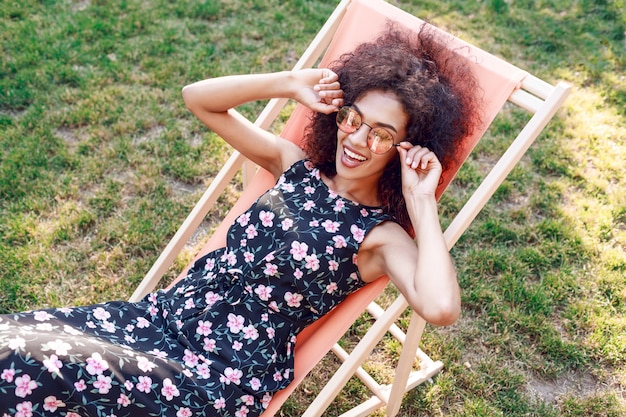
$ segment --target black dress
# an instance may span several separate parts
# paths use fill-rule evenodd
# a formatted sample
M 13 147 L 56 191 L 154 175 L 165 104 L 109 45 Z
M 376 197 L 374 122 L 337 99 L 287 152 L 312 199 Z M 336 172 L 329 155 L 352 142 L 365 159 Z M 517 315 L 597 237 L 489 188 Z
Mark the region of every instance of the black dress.
M 363 238 L 373 227 L 389 218 L 381 209 L 358 205 L 339 196 L 326 186 L 315 167 L 309 161 L 299 161 L 284 173 L 274 187 L 261 196 L 249 210 L 237 218 L 229 230 L 226 247 L 212 252 L 195 262 L 185 278 L 169 290 L 153 293 L 136 303 L 119 301 L 83 307 L 52 309 L 0 316 L 0 412 L 15 416 L 223 416 L 249 417 L 261 414 L 275 392 L 287 386 L 292 379 L 295 336 L 309 324 L 331 310 L 348 295 L 363 285 L 356 266 L 356 255 Z

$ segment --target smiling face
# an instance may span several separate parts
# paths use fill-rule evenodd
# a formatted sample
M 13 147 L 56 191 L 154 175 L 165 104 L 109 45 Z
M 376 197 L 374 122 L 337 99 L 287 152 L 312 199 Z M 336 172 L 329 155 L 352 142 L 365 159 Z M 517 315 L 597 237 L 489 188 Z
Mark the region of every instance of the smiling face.
M 363 123 L 359 129 L 352 133 L 345 133 L 338 129 L 337 138 L 338 142 L 337 147 L 336 161 L 337 175 L 348 178 L 357 179 L 355 178 L 369 179 L 373 184 L 377 183 L 387 164 L 391 159 L 397 157 L 397 150 L 393 148 L 383 154 L 376 154 L 369 149 L 367 141 L 371 128 L 382 127 L 392 134 L 395 143 L 401 142 L 405 137 L 408 118 L 401 104 L 394 93 L 377 90 L 366 92 L 351 106 L 358 111 Z

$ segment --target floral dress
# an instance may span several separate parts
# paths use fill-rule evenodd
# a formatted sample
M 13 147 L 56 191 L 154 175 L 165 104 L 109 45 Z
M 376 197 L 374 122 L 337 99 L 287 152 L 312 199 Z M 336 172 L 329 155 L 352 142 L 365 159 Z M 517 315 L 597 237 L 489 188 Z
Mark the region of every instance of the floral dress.
M 307 161 L 299 161 L 287 170 L 272 188 L 262 195 L 248 211 L 238 217 L 229 230 L 226 247 L 209 253 L 196 261 L 185 277 L 169 290 L 153 293 L 136 303 L 119 301 L 83 307 L 51 309 L 0 316 L 0 416 L 177 416 L 258 416 L 264 411 L 275 392 L 287 386 L 292 378 L 296 335 L 309 324 L 331 310 L 348 295 L 363 285 L 356 266 L 356 256 L 361 242 L 373 227 L 390 218 L 381 209 L 354 204 L 330 190 L 321 179 L 318 169 Z

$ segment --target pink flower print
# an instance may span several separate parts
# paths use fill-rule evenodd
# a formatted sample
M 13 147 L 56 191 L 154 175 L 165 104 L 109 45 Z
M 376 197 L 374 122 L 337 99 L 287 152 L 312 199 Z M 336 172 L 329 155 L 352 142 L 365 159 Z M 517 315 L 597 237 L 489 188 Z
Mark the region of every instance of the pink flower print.
M 210 365 L 206 363 L 203 363 L 196 367 L 196 374 L 197 372 L 199 378 L 202 379 L 209 379 L 210 377 L 211 372 Z
M 340 235 L 338 235 L 333 237 L 334 244 L 335 248 L 344 248 L 348 245 L 347 244 L 345 237 Z
M 278 272 L 278 268 L 277 265 L 270 263 L 266 263 L 265 265 L 264 274 L 268 276 L 276 276 Z
M 335 233 L 339 230 L 340 224 L 340 223 L 332 221 L 329 218 L 322 223 L 322 225 L 326 232 L 331 233 Z
M 267 328 L 266 331 L 268 338 L 273 339 L 275 335 L 275 329 L 273 328 Z
M 249 263 L 253 262 L 255 258 L 254 254 L 248 251 L 247 250 L 244 254 L 244 261 L 248 263 Z
M 330 283 L 330 284 L 326 286 L 326 292 L 330 294 L 331 294 L 337 290 L 338 288 L 337 283 L 333 282 Z
M 47 321 L 53 318 L 55 316 L 53 316 L 47 312 L 43 311 L 38 311 L 34 313 L 34 319 L 38 321 Z
M 205 296 L 205 301 L 209 307 L 213 306 L 215 303 L 223 299 L 223 298 L 220 294 L 209 291 Z
M 271 292 L 273 291 L 273 288 L 269 286 L 259 285 L 254 291 L 262 301 L 268 301 L 271 296 Z
M 261 382 L 258 378 L 254 377 L 250 380 L 249 386 L 255 391 L 258 391 L 261 387 Z
M 355 240 L 359 243 L 361 243 L 365 236 L 365 231 L 357 226 L 353 224 L 350 228 L 350 230 Z
M 158 366 L 147 358 L 142 356 L 138 356 L 137 359 L 137 364 L 138 368 L 144 372 L 150 372 L 155 368 Z
M 269 320 L 269 316 L 268 313 L 263 313 L 261 316 L 261 320 L 262 322 L 266 322 Z
M 288 303 L 288 306 L 297 308 L 298 306 L 299 308 L 304 297 L 300 294 L 296 293 L 286 292 L 284 296 L 285 301 Z
M 149 314 L 153 317 L 157 316 L 159 309 L 156 307 L 151 305 L 148 309 Z
M 242 247 L 242 248 L 247 246 L 247 239 L 241 239 L 240 242 L 240 247 Z
M 258 233 L 256 227 L 253 225 L 249 225 L 245 230 L 246 235 L 248 239 L 252 239 L 258 235 Z
M 67 405 L 60 400 L 59 400 L 54 396 L 49 396 L 44 399 L 44 404 L 43 406 L 44 410 L 55 413 L 54 412 L 58 409 L 56 408 L 62 408 L 66 406 Z
M 134 388 L 134 384 L 131 381 L 127 380 L 124 383 L 124 388 L 125 386 L 126 390 L 130 391 Z
M 185 304 L 184 309 L 187 310 L 195 308 L 195 303 L 193 299 L 187 299 L 186 301 L 185 299 Z
M 331 246 L 326 246 L 326 252 L 327 254 L 332 255 L 334 252 L 334 248 Z
M 229 251 L 231 252 L 226 253 L 221 256 L 221 260 L 224 261 L 226 261 L 229 266 L 231 266 L 235 265 L 237 261 L 235 253 L 233 251 Z
M 77 391 L 77 392 L 81 392 L 85 390 L 88 387 L 83 379 L 80 380 L 74 383 L 74 386 Z
M 56 355 L 52 354 L 50 357 L 43 360 L 43 365 L 45 366 L 49 373 L 54 373 L 58 374 L 60 370 L 60 369 L 63 365 Z
M 13 350 L 15 351 L 24 349 L 26 345 L 25 343 L 25 339 L 22 338 L 18 336 L 14 337 L 16 338 L 10 339 L 9 338 L 8 345 L 9 349 Z
M 303 277 L 304 273 L 298 268 L 297 267 L 293 274 L 296 279 L 301 279 Z
M 362 208 L 360 211 L 362 217 L 368 217 L 369 213 L 365 208 Z
M 31 417 L 33 416 L 32 407 L 32 402 L 28 401 L 26 401 L 19 404 L 17 404 L 15 417 Z
M 87 358 L 87 364 L 86 368 L 87 372 L 91 375 L 99 375 L 109 368 L 108 363 L 102 358 L 100 354 L 96 352 L 97 353 L 93 353 L 91 357 Z
M 212 352 L 215 350 L 216 346 L 216 342 L 214 339 L 204 338 L 203 343 L 204 341 L 204 344 L 203 349 L 208 352 Z
M 186 366 L 191 368 L 195 368 L 195 367 L 198 363 L 199 359 L 197 355 L 190 350 L 189 349 L 185 349 L 183 360 Z
M 336 212 L 343 212 L 345 208 L 345 202 L 343 199 L 339 199 L 335 201 L 335 205 L 333 209 Z
M 269 227 L 273 226 L 273 220 L 275 216 L 276 215 L 272 212 L 264 211 L 262 210 L 259 215 L 259 219 L 260 219 L 263 226 L 265 227 Z
M 294 241 L 291 245 L 290 254 L 293 256 L 294 260 L 299 261 L 303 259 L 307 254 L 308 249 L 308 245 L 306 244 L 307 243 Z
M 15 389 L 15 394 L 17 397 L 24 398 L 32 393 L 32 389 L 33 390 L 37 388 L 37 383 L 31 379 L 29 375 L 25 374 L 16 378 L 15 381 L 16 388 Z
M 151 391 L 152 385 L 152 380 L 150 377 L 146 376 L 139 376 L 138 381 L 140 381 L 136 384 L 136 388 L 141 392 L 148 393 Z
M 197 329 L 196 330 L 196 334 L 199 334 L 203 336 L 207 336 L 212 333 L 212 323 L 209 321 L 204 321 L 200 320 L 198 323 Z
M 275 252 L 273 251 L 269 253 L 262 259 L 267 262 L 272 262 L 275 258 Z
M 329 271 L 337 271 L 339 267 L 339 263 L 336 261 L 332 260 L 330 261 L 329 262 Z
M 215 401 L 214 406 L 215 409 L 218 410 L 222 409 L 226 407 L 226 403 L 224 398 L 222 397 Z
M 235 417 L 245 417 L 248 415 L 249 409 L 245 406 L 241 406 L 241 408 L 237 411 L 235 413 Z
M 101 324 L 101 328 L 105 331 L 106 331 L 110 333 L 114 333 L 116 330 L 116 328 L 114 324 L 110 322 L 104 322 Z
M 240 397 L 240 400 L 246 405 L 250 405 L 248 406 L 254 405 L 254 397 L 251 395 L 244 395 Z
M 234 341 L 232 345 L 233 350 L 238 351 L 239 351 L 243 348 L 243 344 L 242 343 L 238 341 Z
M 309 222 L 309 226 L 313 228 L 315 228 L 319 227 L 319 221 L 317 220 L 313 220 Z
M 293 183 L 288 183 L 286 182 L 281 185 L 281 189 L 286 192 L 288 193 L 292 193 L 295 189 Z
M 15 374 L 15 370 L 13 369 L 4 369 L 0 375 L 0 378 L 4 380 L 9 383 L 10 383 L 13 381 Z
M 92 313 L 95 318 L 99 320 L 104 321 L 108 320 L 111 316 L 111 314 L 103 308 L 102 307 L 98 307 L 94 309 Z
M 132 344 L 136 342 L 136 341 L 132 336 L 126 335 L 124 337 L 125 342 L 129 343 L 127 344 Z
M 224 372 L 224 373 L 220 378 L 220 382 L 224 383 L 228 386 L 231 382 L 236 385 L 239 385 L 241 381 L 241 377 L 243 376 L 243 372 L 235 368 L 227 367 Z
M 136 323 L 137 328 L 144 329 L 142 328 L 147 328 L 150 326 L 150 322 L 146 319 L 142 317 L 141 317 L 137 319 L 137 325 Z
M 315 188 L 311 186 L 306 186 L 304 190 L 305 194 L 310 195 L 314 193 L 315 192 Z
M 78 414 L 73 412 L 70 412 L 66 414 L 66 417 L 82 417 Z
M 193 413 L 192 412 L 189 408 L 185 407 L 181 407 L 177 412 L 176 417 L 192 417 Z
M 120 394 L 120 396 L 117 400 L 117 404 L 118 404 L 123 407 L 125 407 L 129 406 L 131 402 L 129 397 L 128 396 L 124 394 Z
M 276 301 L 271 301 L 269 305 L 269 307 L 272 311 L 277 312 L 279 311 L 278 305 L 277 305 Z
M 247 339 L 255 340 L 259 337 L 259 333 L 257 329 L 252 325 L 250 325 L 243 328 L 244 338 Z
M 243 329 L 244 325 L 244 317 L 240 315 L 236 315 L 232 313 L 229 313 L 227 326 L 228 326 L 231 332 L 236 334 L 238 333 Z
M 276 371 L 273 375 L 273 377 L 274 381 L 282 381 L 283 377 L 280 371 Z
M 243 214 L 242 214 L 237 218 L 237 222 L 239 223 L 241 227 L 243 227 L 247 226 L 250 220 L 250 214 L 251 213 L 247 212 Z
M 171 401 L 174 397 L 178 397 L 180 394 L 179 390 L 177 388 L 168 377 L 163 380 L 163 386 L 161 390 L 161 394 L 164 395 L 167 401 Z
M 311 200 L 307 200 L 303 206 L 303 209 L 306 211 L 310 211 L 316 206 L 315 202 Z
M 281 223 L 282 230 L 285 231 L 289 230 L 293 225 L 293 219 L 289 218 L 285 218 L 287 219 L 283 219 Z
M 315 254 L 311 254 L 313 255 L 310 255 L 305 258 L 306 262 L 306 268 L 312 270 L 312 271 L 316 271 L 320 268 L 320 264 L 319 260 Z
M 207 270 L 213 270 L 213 269 L 215 265 L 215 259 L 211 258 L 208 258 L 205 265 L 204 269 Z
M 112 386 L 111 381 L 111 377 L 102 375 L 98 375 L 97 380 L 93 382 L 94 387 L 98 389 L 99 394 L 107 394 L 110 390 Z
M 267 409 L 272 399 L 273 398 L 271 394 L 267 393 L 266 393 L 262 399 L 262 405 L 264 409 Z
M 129 325 L 126 325 L 125 330 L 128 332 L 133 332 L 135 328 L 135 326 L 131 324 L 127 324 Z

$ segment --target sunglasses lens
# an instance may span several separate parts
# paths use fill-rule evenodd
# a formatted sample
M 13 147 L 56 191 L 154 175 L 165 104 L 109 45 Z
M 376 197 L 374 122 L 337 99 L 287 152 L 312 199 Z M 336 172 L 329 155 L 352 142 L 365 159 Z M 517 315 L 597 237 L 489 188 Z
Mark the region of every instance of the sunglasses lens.
M 352 133 L 359 129 L 361 125 L 361 120 L 360 116 L 356 111 L 351 108 L 346 106 L 341 108 L 338 112 L 336 118 L 336 123 L 340 130 L 347 133 Z
M 370 131 L 368 138 L 368 146 L 371 151 L 378 154 L 382 154 L 385 153 L 392 148 L 394 144 L 394 140 L 389 132 L 382 128 L 375 128 Z

